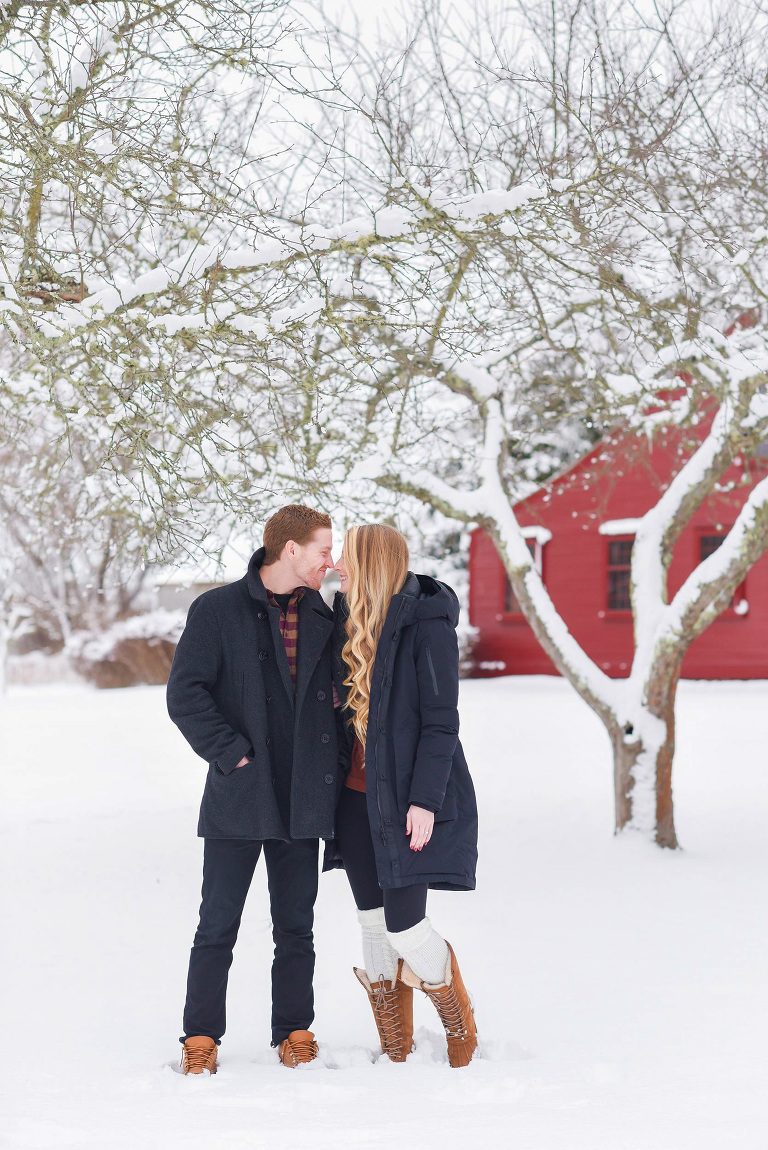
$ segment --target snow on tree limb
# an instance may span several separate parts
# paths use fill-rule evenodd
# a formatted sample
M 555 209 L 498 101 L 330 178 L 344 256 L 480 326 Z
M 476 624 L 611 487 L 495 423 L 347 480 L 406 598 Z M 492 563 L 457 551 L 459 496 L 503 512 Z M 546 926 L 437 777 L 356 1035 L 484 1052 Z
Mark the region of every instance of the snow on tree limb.
M 695 637 L 723 610 L 738 584 L 742 582 L 753 563 L 763 555 L 768 545 L 768 476 L 752 488 L 733 525 L 718 549 L 700 563 L 688 577 L 676 594 L 668 608 L 665 621 L 665 630 L 674 633 L 687 643 Z
M 374 478 L 380 485 L 413 495 L 449 516 L 467 521 L 477 520 L 499 541 L 508 573 L 521 606 L 538 639 L 558 669 L 570 679 L 594 708 L 605 714 L 623 710 L 622 687 L 603 673 L 574 639 L 552 601 L 533 560 L 526 539 L 502 484 L 499 470 L 507 431 L 499 400 L 490 399 L 485 402 L 484 436 L 478 459 L 479 486 L 471 491 L 458 490 L 425 469 L 410 475 L 376 475 L 377 466 L 353 472 L 353 478 Z M 470 362 L 455 366 L 456 373 L 476 378 Z
M 632 555 L 632 602 L 635 621 L 636 661 L 638 666 L 645 669 L 653 655 L 655 635 L 663 617 L 667 598 L 666 577 L 674 544 L 695 510 L 711 491 L 713 481 L 725 471 L 732 459 L 728 432 L 732 423 L 732 405 L 729 400 L 721 406 L 715 415 L 710 433 L 674 477 L 654 507 L 639 520 Z
M 470 30 L 427 6 L 412 37 L 395 52 L 322 31 L 300 77 L 292 70 L 278 107 L 271 93 L 280 69 L 269 53 L 282 34 L 272 6 L 254 6 L 255 20 L 240 28 L 241 5 L 205 0 L 201 36 L 186 37 L 187 4 L 164 5 L 164 40 L 155 41 L 155 7 L 125 3 L 125 25 L 101 38 L 98 5 L 21 6 L 24 22 L 53 46 L 45 60 L 20 43 L 21 77 L 0 77 L 7 146 L 0 161 L 0 192 L 21 210 L 4 216 L 1 411 L 6 439 L 33 445 L 41 433 L 62 449 L 77 434 L 92 446 L 94 463 L 133 505 L 144 529 L 171 521 L 193 547 L 216 518 L 253 520 L 284 496 L 341 500 L 383 514 L 388 491 L 410 495 L 491 533 L 527 620 L 554 662 L 604 720 L 616 753 L 617 822 L 661 829 L 666 846 L 675 842 L 656 799 L 674 744 L 674 688 L 686 639 L 665 628 L 664 573 L 676 536 L 738 450 L 752 451 L 768 428 L 768 407 L 760 394 L 765 349 L 768 251 L 764 226 L 768 151 L 758 145 L 768 116 L 760 20 L 702 26 L 702 44 L 677 43 L 679 16 L 632 16 L 633 29 L 575 1 L 518 12 L 527 37 L 478 19 Z M 638 653 L 630 680 L 609 680 L 575 643 L 535 570 L 512 505 L 605 433 L 689 427 L 717 406 L 725 423 L 637 532 Z M 709 620 L 724 591 L 695 593 L 683 622 Z M 741 548 L 753 556 L 762 536 L 758 506 Z
M 548 193 L 527 184 L 515 189 L 494 189 L 465 198 L 460 211 L 447 212 L 436 195 L 428 207 L 387 207 L 334 227 L 309 222 L 289 232 L 273 231 L 252 247 L 242 246 L 229 247 L 220 243 L 195 245 L 184 254 L 133 279 L 124 278 L 91 294 L 77 305 L 60 309 L 58 323 L 45 316 L 38 319 L 43 334 L 49 338 L 57 338 L 88 323 L 101 320 L 137 301 L 160 296 L 169 289 L 203 280 L 216 270 L 235 277 L 263 269 L 280 270 L 296 263 L 341 253 L 362 255 L 375 247 L 408 240 L 433 217 L 438 226 L 451 228 L 451 220 L 465 219 L 475 226 L 497 222 L 507 214 Z M 479 368 L 467 365 L 473 374 L 472 387 L 486 388 L 492 380 Z M 462 234 L 465 241 L 469 234 L 465 230 Z

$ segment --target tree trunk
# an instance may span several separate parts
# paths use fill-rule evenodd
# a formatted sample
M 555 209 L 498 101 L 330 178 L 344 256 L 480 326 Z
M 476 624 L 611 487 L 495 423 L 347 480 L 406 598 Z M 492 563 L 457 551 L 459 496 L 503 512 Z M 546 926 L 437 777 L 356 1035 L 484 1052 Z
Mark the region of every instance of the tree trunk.
M 482 526 L 492 539 L 506 570 L 521 608 L 538 641 L 557 669 L 603 722 L 612 744 L 614 760 L 615 826 L 617 832 L 626 827 L 636 828 L 663 847 L 673 849 L 678 846 L 674 825 L 671 779 L 675 745 L 675 699 L 682 661 L 687 645 L 671 639 L 662 640 L 647 674 L 625 681 L 627 696 L 616 712 L 608 690 L 601 694 L 601 685 L 580 666 L 572 651 L 566 656 L 562 638 L 555 640 L 550 622 L 540 613 L 525 581 L 524 572 L 513 565 L 502 533 L 497 523 L 491 519 L 482 521 Z M 510 530 L 517 530 L 516 520 Z
M 635 772 L 640 762 L 651 755 L 655 796 L 654 839 L 659 846 L 674 849 L 679 846 L 675 831 L 672 789 L 672 767 L 675 749 L 675 701 L 680 672 L 681 655 L 676 652 L 666 655 L 657 661 L 646 684 L 644 701 L 640 706 L 664 724 L 664 736 L 662 741 L 654 745 L 645 745 L 641 737 L 632 742 L 626 739 L 636 731 L 617 727 L 610 730 L 614 756 L 615 810 L 617 831 L 633 823 L 637 812 L 633 810 L 633 792 L 636 780 Z M 637 723 L 639 733 L 643 725 L 641 721 Z
M 656 841 L 660 846 L 675 849 L 678 845 L 674 825 L 674 816 L 672 790 L 672 766 L 674 757 L 676 728 L 675 717 L 675 705 L 683 652 L 678 649 L 657 661 L 650 678 L 647 690 L 647 704 L 649 711 L 665 723 L 666 736 L 656 755 Z
M 625 731 L 619 727 L 610 732 L 614 758 L 615 823 L 617 833 L 632 821 L 632 800 L 631 793 L 634 783 L 633 770 L 642 746 L 639 742 L 626 743 L 625 738 Z

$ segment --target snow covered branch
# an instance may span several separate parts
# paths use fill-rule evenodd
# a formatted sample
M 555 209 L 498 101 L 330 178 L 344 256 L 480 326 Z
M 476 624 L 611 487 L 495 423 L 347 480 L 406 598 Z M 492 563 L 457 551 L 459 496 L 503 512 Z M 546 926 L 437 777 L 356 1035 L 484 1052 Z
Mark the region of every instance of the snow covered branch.
M 715 414 L 710 433 L 674 477 L 656 505 L 639 520 L 632 555 L 632 596 L 638 661 L 644 665 L 652 656 L 654 636 L 663 616 L 667 598 L 667 572 L 675 543 L 694 512 L 711 492 L 714 485 L 731 463 L 734 455 L 730 434 L 734 419 L 732 402 L 726 401 Z
M 758 482 L 751 490 L 733 526 L 718 549 L 700 563 L 689 576 L 674 597 L 666 613 L 665 631 L 675 633 L 686 645 L 706 628 L 728 604 L 738 585 L 742 582 L 750 568 L 768 550 L 768 477 Z

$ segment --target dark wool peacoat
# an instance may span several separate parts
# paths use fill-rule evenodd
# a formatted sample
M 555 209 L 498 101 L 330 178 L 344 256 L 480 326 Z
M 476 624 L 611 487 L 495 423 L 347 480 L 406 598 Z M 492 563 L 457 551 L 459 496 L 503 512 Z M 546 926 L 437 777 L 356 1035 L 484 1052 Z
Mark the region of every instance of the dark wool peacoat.
M 435 889 L 466 890 L 475 888 L 478 820 L 475 792 L 458 735 L 458 646 L 456 632 L 460 608 L 454 590 L 430 577 L 410 573 L 400 594 L 393 596 L 378 645 L 372 676 L 369 717 L 365 751 L 367 802 L 380 887 L 401 887 L 425 882 Z M 407 810 L 412 803 L 436 812 L 432 838 L 420 853 L 411 851 L 405 831 Z M 336 595 L 335 612 L 334 677 L 341 700 L 346 700 L 345 669 L 340 653 L 345 638 L 346 598 Z M 337 851 L 329 844 L 323 869 L 342 865 Z M 343 770 L 349 760 L 350 734 L 342 751 Z
M 205 593 L 193 602 L 175 655 L 167 687 L 168 712 L 196 753 L 210 763 L 197 827 L 199 836 L 214 838 L 278 839 L 332 837 L 339 757 L 332 691 L 332 614 L 317 591 L 307 589 L 299 604 L 298 665 L 295 697 L 280 627 L 280 609 L 269 604 L 260 573 L 265 551 L 261 548 L 252 556 L 244 579 Z M 245 755 L 252 761 L 235 770 Z

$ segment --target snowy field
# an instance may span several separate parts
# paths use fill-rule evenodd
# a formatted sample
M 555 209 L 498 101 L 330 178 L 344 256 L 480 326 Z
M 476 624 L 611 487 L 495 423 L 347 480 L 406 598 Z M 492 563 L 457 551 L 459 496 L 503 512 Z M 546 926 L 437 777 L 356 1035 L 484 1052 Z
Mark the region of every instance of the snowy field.
M 296 1072 L 280 1067 L 268 1045 L 270 936 L 263 863 L 251 893 L 230 981 L 229 1025 L 217 1077 L 191 1079 L 175 1074 L 187 959 L 199 897 L 201 846 L 194 833 L 204 769 L 166 718 L 161 688 L 98 693 L 81 687 L 15 688 L 0 705 L 3 875 L 1 1146 L 10 1150 L 239 1150 L 286 1145 L 314 1148 L 586 1150 L 765 1150 L 768 1145 L 768 997 L 766 989 L 768 930 L 768 683 L 683 683 L 675 791 L 682 852 L 675 854 L 611 836 L 611 781 L 607 741 L 597 720 L 560 679 L 512 678 L 462 684 L 463 739 L 476 780 L 481 817 L 479 884 L 476 894 L 432 894 L 430 916 L 453 944 L 476 1003 L 482 1058 L 465 1070 L 451 1070 L 429 1003 L 417 1002 L 417 1049 L 404 1066 L 374 1060 L 375 1030 L 367 1001 L 350 968 L 361 959 L 351 897 L 342 872 L 323 877 L 317 915 L 316 1028 L 323 1060 Z

